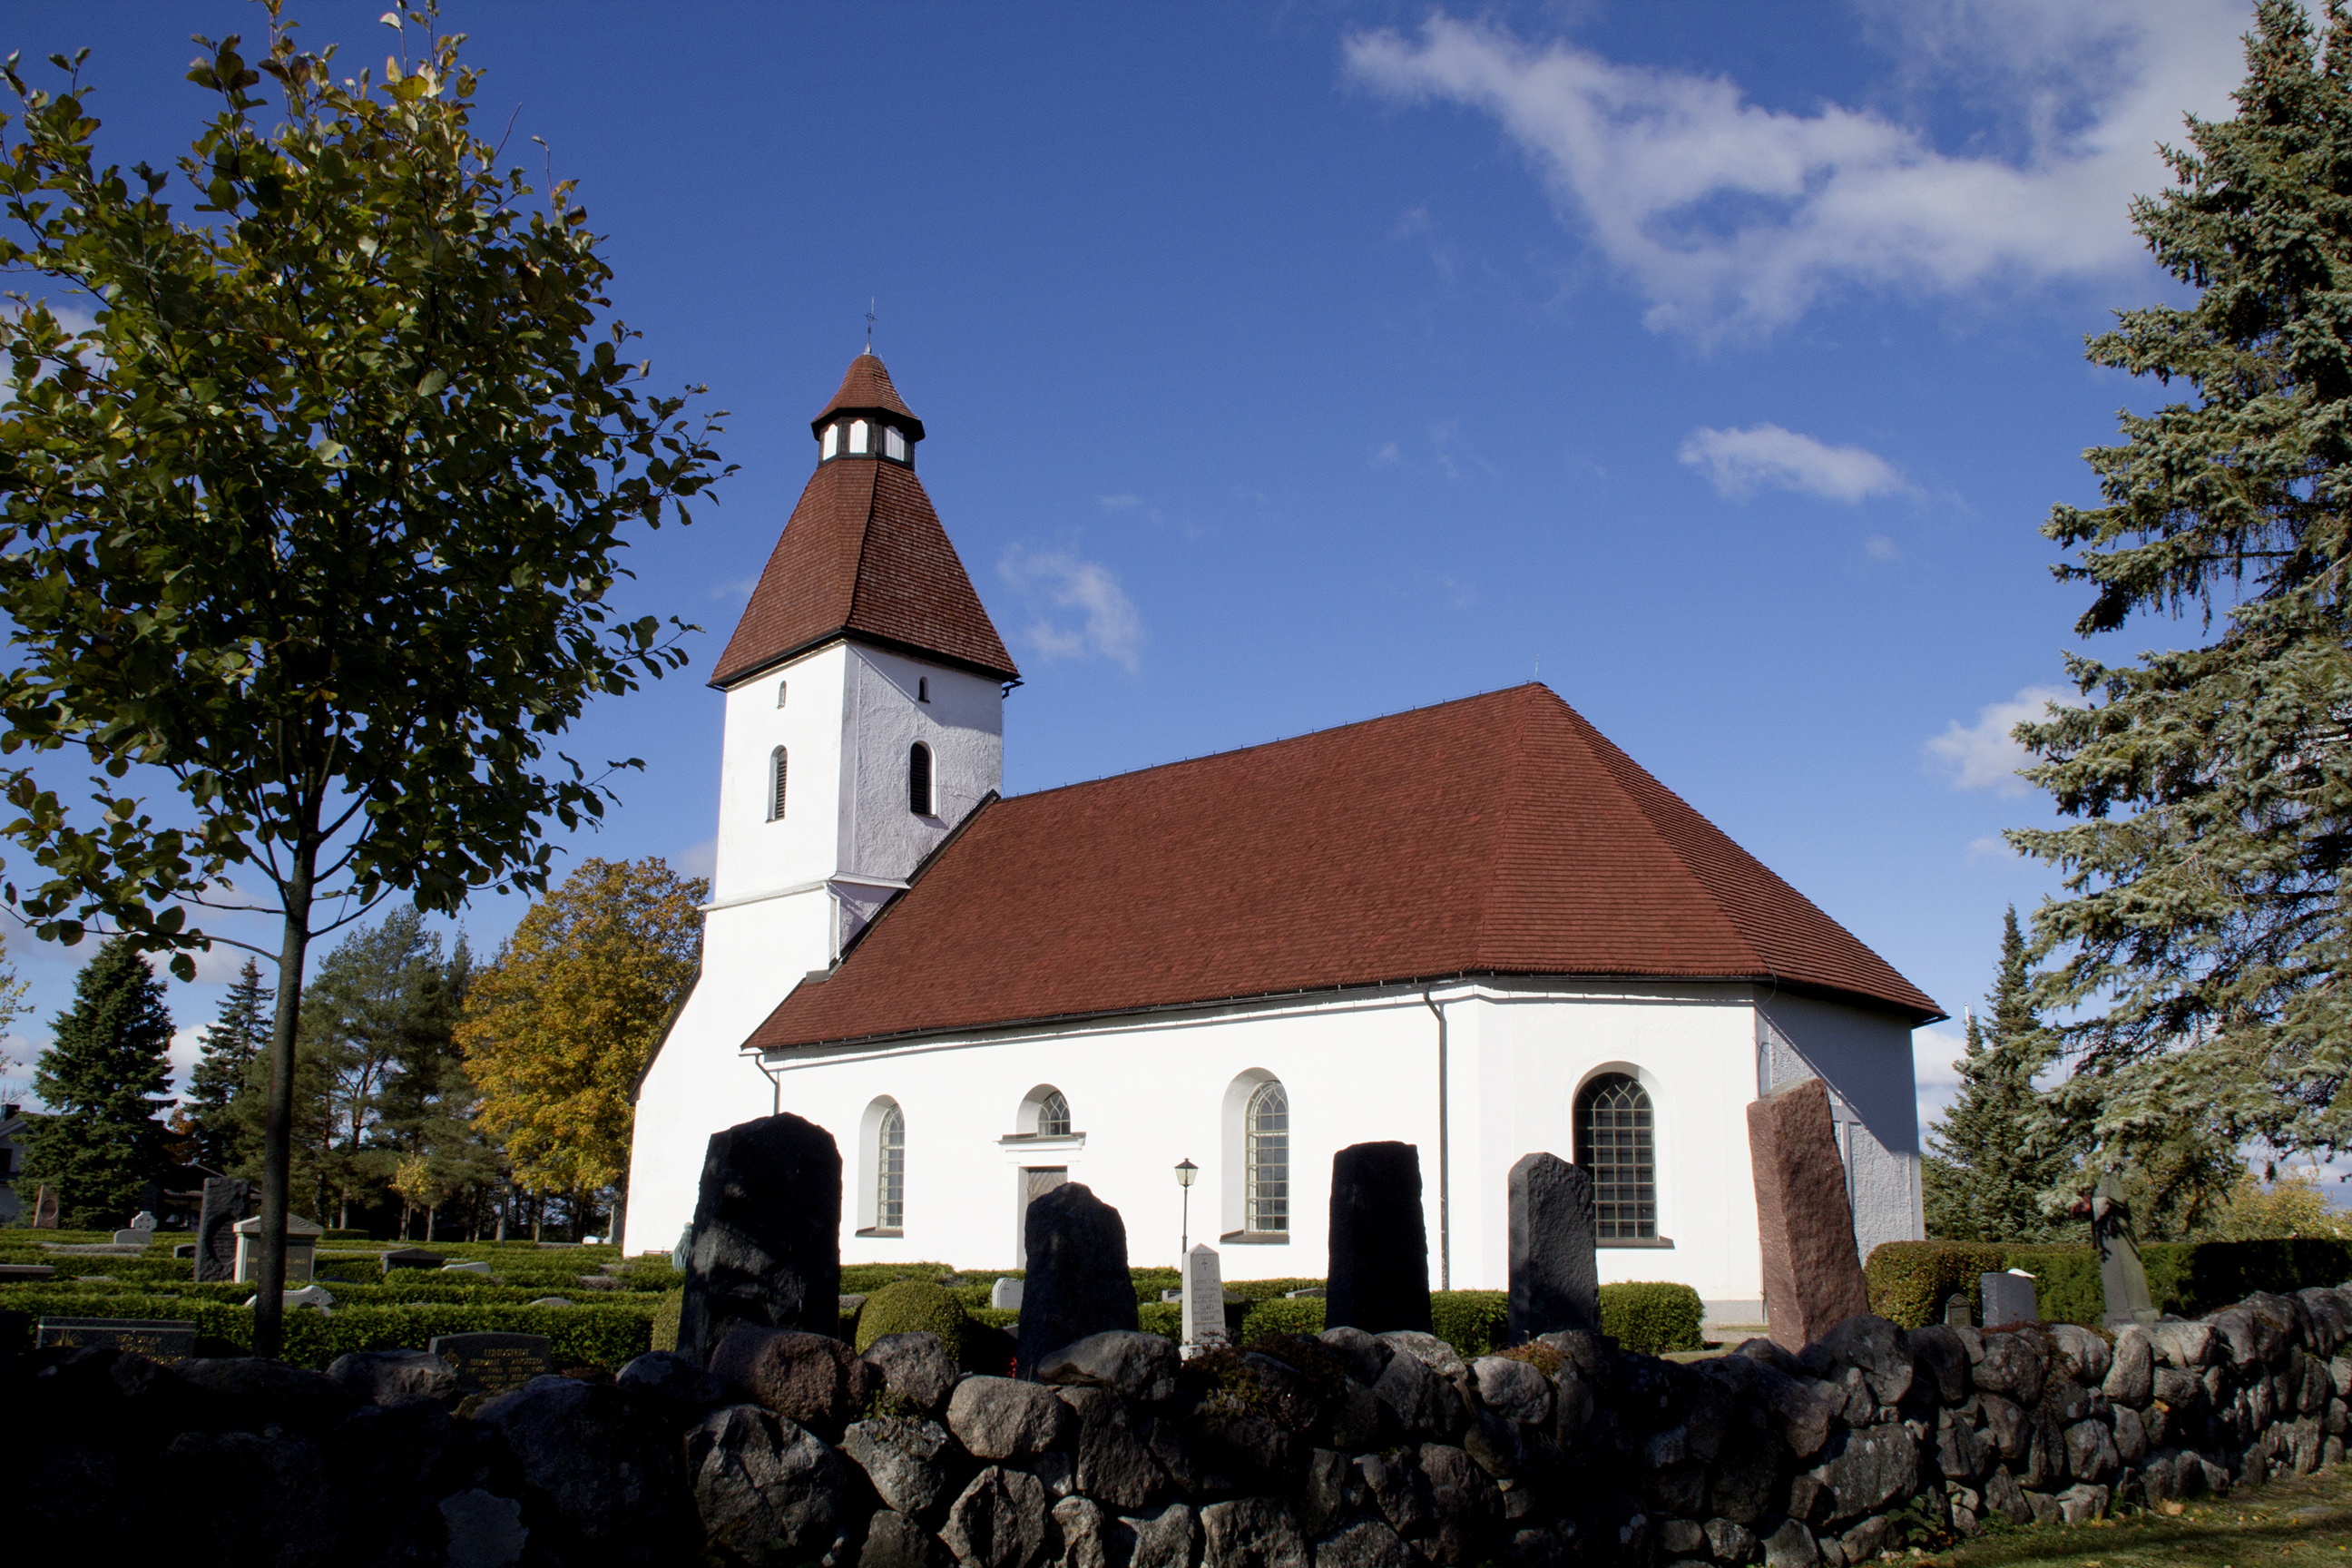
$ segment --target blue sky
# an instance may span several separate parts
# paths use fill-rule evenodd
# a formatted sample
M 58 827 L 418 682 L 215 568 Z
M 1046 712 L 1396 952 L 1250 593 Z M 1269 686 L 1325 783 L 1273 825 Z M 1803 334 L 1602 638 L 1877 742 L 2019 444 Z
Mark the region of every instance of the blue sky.
M 594 709 L 578 748 L 647 761 L 604 831 L 572 851 L 708 864 L 720 700 L 700 685 L 814 458 L 805 422 L 831 393 L 877 301 L 876 345 L 929 431 L 920 472 L 1027 681 L 1007 705 L 1007 790 L 1030 791 L 1542 678 L 1647 767 L 1958 1014 L 1986 988 L 2004 902 L 2032 906 L 2053 883 L 1997 838 L 2049 814 L 2014 778 L 2005 729 L 2057 687 L 2082 590 L 2053 583 L 2039 524 L 2052 502 L 2096 500 L 2080 454 L 2158 392 L 2084 363 L 2080 344 L 2117 310 L 2179 296 L 2129 232 L 2126 201 L 2163 184 L 2153 149 L 2188 110 L 2227 113 L 2245 5 L 1984 0 L 1413 5 L 1368 4 L 450 5 L 483 67 L 482 123 L 578 184 L 657 383 L 706 382 L 740 473 L 695 528 L 641 538 L 629 605 L 700 623 L 697 674 Z M 192 34 L 261 30 L 246 4 L 0 5 L 1 39 L 31 59 L 85 45 L 108 156 L 161 163 L 185 146 L 208 96 L 183 81 Z M 304 5 L 304 38 L 357 69 L 394 46 L 373 3 Z M 16 1054 L 38 1050 L 80 958 L 11 939 L 37 1005 Z M 189 1031 L 210 1018 L 234 958 L 222 952 L 173 1001 Z M 2196 623 L 2153 622 L 2099 640 L 2107 659 L 2198 637 Z M 485 898 L 466 919 L 484 947 L 513 926 L 519 900 Z M 1946 1074 L 1958 1024 L 1920 1035 L 1923 1084 Z

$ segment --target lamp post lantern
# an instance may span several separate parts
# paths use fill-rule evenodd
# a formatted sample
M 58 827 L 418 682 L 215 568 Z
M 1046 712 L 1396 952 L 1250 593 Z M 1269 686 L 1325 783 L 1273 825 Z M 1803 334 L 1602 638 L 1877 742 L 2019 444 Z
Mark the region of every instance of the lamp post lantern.
M 1198 1167 L 1187 1158 L 1173 1169 L 1182 1193 L 1182 1217 L 1180 1229 L 1180 1276 L 1182 1269 L 1184 1258 L 1189 1252 L 1189 1191 L 1197 1174 Z

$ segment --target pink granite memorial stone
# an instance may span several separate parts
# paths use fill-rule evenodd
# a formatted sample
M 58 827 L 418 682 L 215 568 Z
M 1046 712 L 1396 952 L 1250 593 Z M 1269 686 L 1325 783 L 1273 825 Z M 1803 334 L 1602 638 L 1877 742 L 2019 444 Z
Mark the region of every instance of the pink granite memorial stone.
M 1769 1337 L 1788 1351 L 1799 1352 L 1839 1321 L 1869 1310 L 1867 1289 L 1857 1253 L 1844 1168 L 1836 1142 L 1827 1086 L 1815 1077 L 1748 1103 L 1747 1111 L 1759 1219 Z

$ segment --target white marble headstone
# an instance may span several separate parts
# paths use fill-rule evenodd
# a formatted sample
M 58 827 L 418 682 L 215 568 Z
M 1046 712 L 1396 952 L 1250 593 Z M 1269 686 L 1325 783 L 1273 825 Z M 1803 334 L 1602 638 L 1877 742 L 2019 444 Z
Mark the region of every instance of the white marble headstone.
M 992 1309 L 1018 1311 L 1022 1308 L 1024 1280 L 1009 1277 L 1000 1277 L 992 1284 L 991 1293 Z
M 1182 1343 L 1189 1346 L 1225 1343 L 1227 1339 L 1223 1293 L 1218 1252 L 1205 1243 L 1195 1245 L 1184 1258 L 1181 1322 Z

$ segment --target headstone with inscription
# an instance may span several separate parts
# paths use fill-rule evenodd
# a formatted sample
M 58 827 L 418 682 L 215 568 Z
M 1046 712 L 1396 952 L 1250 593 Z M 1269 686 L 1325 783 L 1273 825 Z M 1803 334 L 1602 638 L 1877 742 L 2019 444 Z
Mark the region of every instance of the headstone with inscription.
M 2040 1321 L 2035 1277 L 2019 1269 L 1998 1273 L 1986 1273 L 1980 1276 L 1980 1287 L 1983 1326 L 1989 1330 L 2011 1323 Z
M 1205 1243 L 1194 1245 L 1183 1258 L 1183 1284 L 1181 1288 L 1181 1342 L 1186 1348 L 1227 1343 L 1228 1331 L 1219 1253 Z
M 1000 1277 L 992 1284 L 990 1303 L 992 1310 L 1018 1311 L 1021 1308 L 1024 1293 L 1024 1281 L 1020 1278 Z
M 299 1215 L 289 1215 L 285 1226 L 285 1288 L 291 1289 L 309 1284 L 313 1279 L 317 1243 L 325 1227 Z M 258 1215 L 236 1222 L 231 1228 L 236 1235 L 235 1282 L 252 1283 L 258 1276 L 262 1219 Z
M 501 1394 L 522 1386 L 533 1378 L 556 1373 L 551 1340 L 545 1336 L 488 1331 L 437 1336 L 429 1341 L 428 1351 L 447 1362 L 457 1373 L 460 1390 L 465 1393 Z
M 43 1184 L 38 1189 L 32 1223 L 33 1228 L 58 1229 L 59 1199 L 56 1188 Z
M 1432 1331 L 1426 1236 L 1417 1146 L 1406 1142 L 1381 1142 L 1349 1145 L 1335 1153 L 1329 1203 L 1326 1318 L 1329 1327 L 1351 1326 L 1370 1332 Z
M 2110 1329 L 2131 1323 L 2153 1323 L 2159 1318 L 2137 1247 L 2127 1202 L 2108 1180 L 2099 1181 L 2089 1204 L 2092 1238 L 2099 1258 L 2104 1301 L 2103 1325 Z
M 151 1212 L 142 1210 L 132 1217 L 128 1227 L 113 1233 L 113 1244 L 118 1245 L 135 1245 L 143 1247 L 152 1242 L 157 1226 L 156 1216 Z
M 1557 1331 L 1601 1331 L 1594 1199 L 1590 1173 L 1548 1152 L 1523 1156 L 1509 1171 L 1507 1194 L 1508 1258 L 1508 1338 L 1515 1344 Z
M 1769 1337 L 1785 1350 L 1798 1352 L 1840 1321 L 1870 1310 L 1827 1085 L 1820 1078 L 1808 1078 L 1748 1103 L 1747 1110 Z
M 252 1216 L 258 1198 L 256 1184 L 240 1178 L 214 1177 L 205 1179 L 197 1225 L 194 1279 L 199 1281 L 229 1281 L 236 1279 L 236 1238 L 233 1228 L 238 1222 Z
M 191 1321 L 144 1320 L 56 1318 L 41 1317 L 36 1332 L 36 1346 L 107 1347 L 143 1355 L 158 1362 L 184 1360 L 194 1356 L 197 1325 Z

